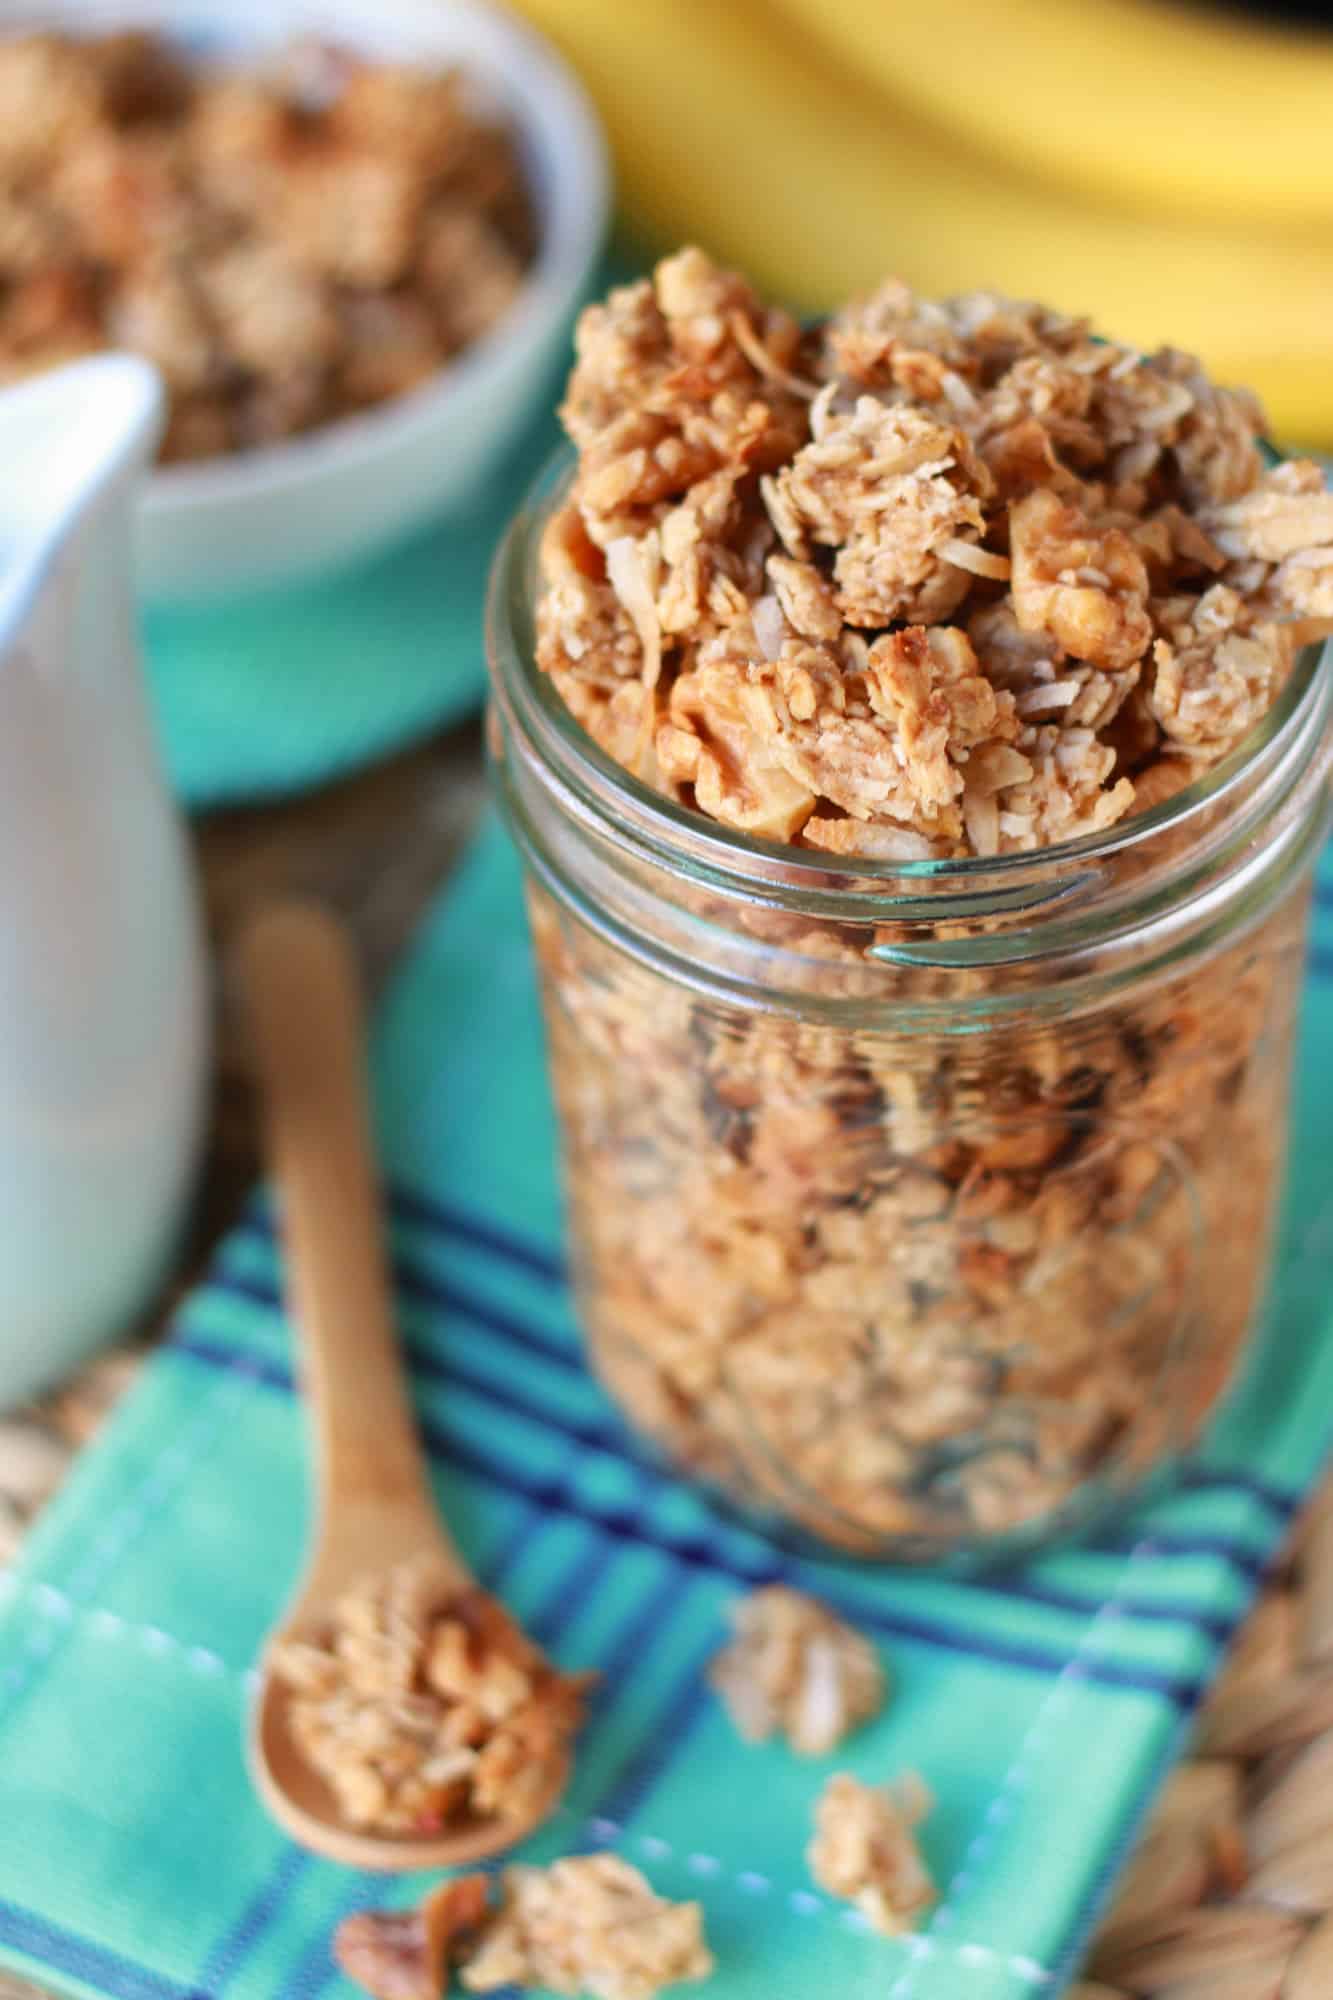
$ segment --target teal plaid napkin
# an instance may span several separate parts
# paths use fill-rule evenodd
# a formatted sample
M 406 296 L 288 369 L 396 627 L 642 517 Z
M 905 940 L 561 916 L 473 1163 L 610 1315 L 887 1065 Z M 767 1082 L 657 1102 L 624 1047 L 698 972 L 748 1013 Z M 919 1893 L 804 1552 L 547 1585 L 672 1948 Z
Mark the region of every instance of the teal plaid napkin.
M 612 1410 L 583 1371 L 559 1254 L 552 1126 L 515 858 L 491 827 L 419 940 L 379 1020 L 375 1075 L 404 1333 L 441 1500 L 477 1570 L 561 1662 L 604 1672 L 565 1812 L 525 1850 L 532 1859 L 608 1845 L 634 1860 L 666 1896 L 700 1898 L 719 1963 L 713 2000 L 1042 2000 L 1061 1991 L 1120 1857 L 1321 1457 L 1333 1394 L 1325 1283 L 1333 1232 L 1326 1149 L 1333 1108 L 1333 870 L 1328 864 L 1310 991 L 1298 1138 L 1280 1297 L 1248 1382 L 1178 1493 L 1088 1544 L 1006 1576 L 953 1581 L 787 1557 L 628 1455 Z M 407 1902 L 419 1883 L 345 1873 L 304 1856 L 271 1827 L 250 1795 L 240 1757 L 251 1661 L 297 1570 L 306 1522 L 305 1453 L 269 1207 L 260 1199 L 231 1236 L 163 1351 L 39 1528 L 0 1614 L 0 1957 L 67 1991 L 126 2000 L 341 2000 L 328 1949 L 332 1925 L 358 1904 Z M 700 1676 L 737 1590 L 788 1577 L 824 1595 L 882 1643 L 897 1685 L 889 1710 L 826 1765 L 738 1744 Z M 945 1895 L 921 1937 L 885 1942 L 811 1886 L 803 1860 L 811 1802 L 835 1762 L 871 1778 L 915 1766 L 939 1795 L 925 1845 Z

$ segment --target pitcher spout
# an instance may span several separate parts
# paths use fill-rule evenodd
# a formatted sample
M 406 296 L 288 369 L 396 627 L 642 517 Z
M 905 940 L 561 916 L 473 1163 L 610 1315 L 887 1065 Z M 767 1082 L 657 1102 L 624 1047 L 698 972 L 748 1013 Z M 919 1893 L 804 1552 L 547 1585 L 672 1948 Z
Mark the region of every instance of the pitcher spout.
M 15 631 L 27 617 L 62 549 L 93 510 L 119 482 L 130 507 L 133 478 L 157 447 L 165 417 L 161 379 L 150 365 L 134 356 L 113 354 L 84 359 L 40 376 L 0 395 L 0 641 Z

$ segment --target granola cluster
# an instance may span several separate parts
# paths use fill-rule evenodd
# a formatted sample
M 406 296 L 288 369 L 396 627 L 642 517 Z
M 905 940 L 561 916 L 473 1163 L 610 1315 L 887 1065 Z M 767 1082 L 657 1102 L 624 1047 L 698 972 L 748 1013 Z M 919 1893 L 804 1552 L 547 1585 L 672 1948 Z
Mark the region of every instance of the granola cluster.
M 855 1729 L 880 1711 L 886 1698 L 885 1675 L 873 1643 L 820 1603 L 788 1586 L 770 1586 L 738 1600 L 732 1608 L 733 1640 L 713 1659 L 708 1679 L 722 1698 L 741 1737 L 756 1743 L 780 1733 L 797 1753 L 815 1756 L 827 1754 Z
M 502 1907 L 462 1969 L 462 1983 L 469 1991 L 484 1992 L 514 1985 L 567 1994 L 587 1993 L 595 2000 L 650 2000 L 662 1987 L 709 1977 L 714 1964 L 703 1938 L 701 1909 L 696 1902 L 673 1904 L 657 1896 L 640 1872 L 617 1856 L 605 1853 L 559 1859 L 549 1869 L 514 1867 L 504 1871 Z
M 920 1854 L 914 1830 L 931 1810 L 933 1801 L 925 1785 L 913 1774 L 906 1774 L 892 1787 L 874 1787 L 844 1773 L 831 1777 L 816 1807 L 814 1837 L 807 1852 L 813 1879 L 830 1893 L 853 1904 L 877 1931 L 890 1936 L 913 1930 L 936 1900 L 936 1890 Z
M 446 1880 L 415 1906 L 407 1909 L 370 1909 L 353 1913 L 338 1925 L 333 1942 L 333 1957 L 343 1972 L 376 2000 L 440 2000 L 450 1982 L 452 1967 L 464 1956 L 490 1915 L 487 1877 L 479 1874 Z
M 444 1594 L 429 1568 L 408 1563 L 362 1581 L 338 1600 L 331 1630 L 315 1639 L 288 1637 L 273 1650 L 272 1671 L 289 1689 L 289 1719 L 294 1740 L 315 1771 L 329 1784 L 345 1823 L 383 1833 L 426 1834 L 463 1819 L 522 1820 L 548 1794 L 580 1722 L 582 1699 L 592 1675 L 566 1676 L 555 1670 L 498 1603 L 481 1590 Z
M 328 45 L 299 45 L 270 70 L 190 70 L 166 41 L 141 32 L 80 39 L 37 33 L 0 41 L 0 383 L 113 344 L 138 350 L 159 366 L 170 390 L 166 459 L 191 459 L 254 448 L 413 389 L 489 328 L 514 299 L 534 250 L 534 217 L 512 133 L 478 105 L 463 75 L 364 62 Z
M 698 1903 L 674 1904 L 657 1896 L 639 1871 L 612 1853 L 597 1853 L 560 1859 L 547 1868 L 516 1866 L 504 1870 L 499 1907 L 489 1907 L 486 1876 L 463 1877 L 442 1885 L 415 1911 L 361 1911 L 340 1925 L 333 1948 L 340 1967 L 377 2000 L 439 2000 L 454 1965 L 465 1989 L 482 1993 L 515 1986 L 602 2000 L 650 2000 L 663 1987 L 707 1978 L 713 1970 Z
M 1275 699 L 1300 643 L 1333 627 L 1333 499 L 1310 461 L 1266 471 L 1257 443 L 1262 418 L 1250 397 L 1213 386 L 1192 357 L 1168 350 L 1150 356 L 1092 336 L 1086 322 L 982 293 L 928 305 L 894 282 L 808 334 L 694 249 L 584 313 L 563 419 L 580 455 L 575 479 L 544 540 L 538 658 L 576 717 L 612 756 L 669 796 L 737 829 L 842 854 L 908 859 L 1028 850 L 1100 830 L 1178 790 L 1240 743 Z
M 857 879 L 831 872 L 838 912 L 814 911 L 799 858 L 974 859 L 1040 850 L 1157 805 L 1247 737 L 1281 688 L 1298 645 L 1333 627 L 1333 504 L 1312 464 L 1263 469 L 1256 408 L 1173 351 L 1144 357 L 1049 311 L 980 295 L 929 306 L 895 285 L 807 333 L 691 250 L 584 315 L 564 414 L 579 464 L 544 526 L 536 610 L 537 664 L 604 751 L 684 808 L 791 845 L 792 903 L 779 862 L 752 896 L 626 848 L 622 930 L 585 921 L 545 876 L 529 882 L 582 1317 L 597 1371 L 644 1431 L 694 1473 L 755 1508 L 856 1552 L 917 1557 L 1062 1522 L 1073 1503 L 1120 1491 L 1195 1438 L 1229 1378 L 1265 1281 L 1303 949 L 1308 869 L 1222 927 L 1103 985 L 1090 940 L 1055 973 L 1023 961 L 1045 918 L 990 913 L 857 920 Z M 1182 866 L 1222 824 L 1213 807 L 1154 839 Z M 1113 925 L 1161 851 L 1144 842 L 1105 891 Z
M 1261 1294 L 1284 1140 L 1290 1051 L 1302 969 L 1307 888 L 1299 883 L 1263 923 L 1188 971 L 1080 1015 L 1011 1014 L 972 1034 L 835 1026 L 724 1007 L 642 965 L 564 912 L 544 889 L 530 889 L 581 1310 L 594 1366 L 642 1431 L 705 1482 L 843 1548 L 917 1558 L 1052 1518 L 1086 1488 L 1122 1488 L 1194 1438 L 1228 1380 Z M 912 1002 L 911 976 L 878 967 L 886 995 Z

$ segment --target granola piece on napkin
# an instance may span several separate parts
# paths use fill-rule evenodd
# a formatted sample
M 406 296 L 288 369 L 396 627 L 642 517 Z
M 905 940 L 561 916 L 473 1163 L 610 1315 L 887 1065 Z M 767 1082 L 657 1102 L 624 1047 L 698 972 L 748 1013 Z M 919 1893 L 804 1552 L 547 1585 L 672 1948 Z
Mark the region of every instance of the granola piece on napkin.
M 332 1954 L 344 1973 L 376 2000 L 439 2000 L 448 1982 L 450 1969 L 488 1914 L 488 1877 L 477 1874 L 445 1881 L 411 1910 L 373 1909 L 353 1913 L 337 1927 Z
M 815 1834 L 807 1852 L 814 1880 L 831 1894 L 854 1904 L 876 1930 L 891 1936 L 910 1931 L 936 1900 L 936 1890 L 920 1855 L 914 1830 L 932 1809 L 932 1796 L 914 1773 L 903 1776 L 893 1788 L 869 1786 L 843 1772 L 830 1779 L 816 1807 Z
M 461 1968 L 462 1985 L 476 1993 L 513 1985 L 544 1988 L 562 1994 L 589 1994 L 595 2000 L 650 2000 L 661 1988 L 709 1977 L 715 1964 L 704 1940 L 700 1907 L 696 1902 L 672 1903 L 657 1896 L 641 1873 L 616 1855 L 605 1853 L 565 1857 L 546 1869 L 523 1866 L 507 1868 L 502 1879 L 503 1903 Z
M 875 1649 L 867 1638 L 814 1599 L 788 1587 L 776 1585 L 754 1591 L 732 1607 L 733 1640 L 713 1659 L 708 1678 L 723 1700 L 740 1735 L 750 1742 L 762 1741 L 780 1732 L 798 1753 L 825 1755 L 861 1724 L 879 1712 L 886 1698 L 886 1677 Z

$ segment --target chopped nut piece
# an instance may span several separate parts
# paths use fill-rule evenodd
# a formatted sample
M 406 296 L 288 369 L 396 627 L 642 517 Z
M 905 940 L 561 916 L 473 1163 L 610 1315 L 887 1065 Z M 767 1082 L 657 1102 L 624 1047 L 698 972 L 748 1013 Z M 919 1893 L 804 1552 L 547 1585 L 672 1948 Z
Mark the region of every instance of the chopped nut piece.
M 1014 611 L 1021 630 L 1048 634 L 1055 643 L 1077 659 L 1114 669 L 1124 668 L 1143 656 L 1153 630 L 1147 614 L 1148 580 L 1144 562 L 1129 537 L 1116 526 L 1098 530 L 1081 513 L 1047 489 L 1038 489 L 1010 507 Z
M 426 1570 L 408 1563 L 354 1587 L 338 1602 L 332 1631 L 313 1639 L 286 1638 L 273 1650 L 272 1669 L 291 1691 L 289 1711 L 293 1740 L 331 1788 L 346 1822 L 388 1833 L 429 1831 L 466 1816 L 519 1820 L 546 1789 L 580 1723 L 582 1696 L 594 1675 L 564 1676 L 551 1666 L 498 1603 L 480 1590 L 441 1599 Z
M 345 1975 L 378 2000 L 441 2000 L 448 1981 L 450 1963 L 460 1957 L 468 1939 L 484 1921 L 488 1907 L 488 1881 L 482 1874 L 446 1881 L 415 1908 L 406 1911 L 373 1909 L 357 1913 L 341 1921 L 334 1936 L 333 1956 Z
M 478 1949 L 465 1960 L 461 1975 L 463 1986 L 480 1993 L 513 1984 L 568 1994 L 589 1994 L 597 2000 L 648 2000 L 665 1986 L 708 1978 L 714 1963 L 703 1939 L 701 1909 L 697 1903 L 672 1904 L 656 1896 L 642 1874 L 612 1853 L 563 1858 L 547 1869 L 514 1866 L 503 1873 L 503 1905 L 485 1929 Z
M 936 1891 L 919 1853 L 914 1830 L 931 1810 L 933 1801 L 920 1780 L 910 1773 L 893 1788 L 868 1786 L 849 1774 L 837 1774 L 829 1780 L 816 1807 L 815 1834 L 807 1852 L 812 1874 L 819 1886 L 856 1906 L 876 1930 L 891 1936 L 912 1930 L 936 1900 Z
M 866 1720 L 878 1713 L 885 1699 L 885 1676 L 875 1649 L 866 1638 L 818 1602 L 788 1587 L 772 1586 L 758 1590 L 734 1605 L 731 1615 L 736 1637 L 712 1662 L 708 1677 L 723 1699 L 741 1736 L 759 1742 L 780 1731 L 801 1754 L 825 1755 Z

